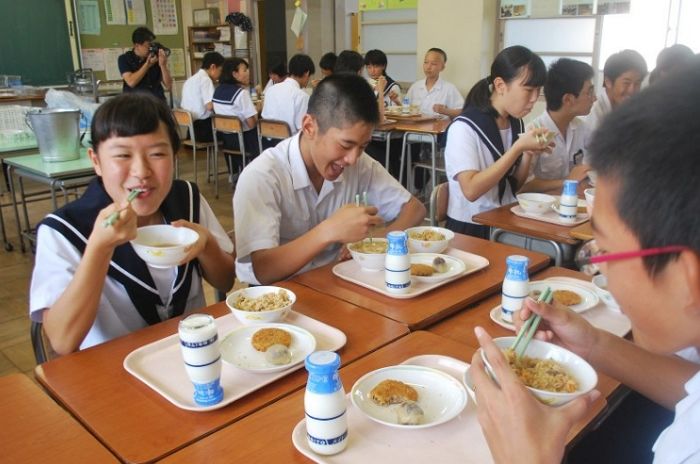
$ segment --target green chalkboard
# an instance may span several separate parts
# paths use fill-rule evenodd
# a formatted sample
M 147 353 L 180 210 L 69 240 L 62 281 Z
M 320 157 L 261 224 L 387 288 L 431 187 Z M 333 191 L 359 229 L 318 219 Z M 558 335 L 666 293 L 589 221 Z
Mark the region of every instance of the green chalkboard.
M 68 30 L 64 0 L 0 0 L 0 53 L 0 74 L 21 75 L 24 85 L 47 85 L 66 84 L 67 74 L 74 70 L 71 53 L 71 37 Z

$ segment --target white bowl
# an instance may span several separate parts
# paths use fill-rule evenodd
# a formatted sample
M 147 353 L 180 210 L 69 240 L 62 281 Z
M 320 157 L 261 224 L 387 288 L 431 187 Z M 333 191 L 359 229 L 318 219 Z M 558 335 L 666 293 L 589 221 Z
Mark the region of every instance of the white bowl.
M 521 208 L 527 212 L 531 213 L 542 214 L 548 212 L 557 199 L 553 196 L 540 193 L 523 193 L 515 195 Z
M 597 386 L 598 378 L 596 372 L 587 361 L 574 353 L 557 345 L 532 338 L 524 355 L 534 358 L 550 359 L 562 365 L 566 370 L 578 383 L 578 389 L 572 393 L 547 391 L 530 387 L 526 387 L 542 402 L 551 406 L 558 406 L 568 403 L 576 398 L 589 392 Z M 494 343 L 502 350 L 506 349 L 511 347 L 516 337 L 511 336 L 493 339 Z M 482 357 L 490 375 L 497 380 L 495 373 L 485 354 L 482 349 Z
M 589 188 L 584 190 L 584 194 L 586 203 L 586 208 L 589 215 L 590 216 L 592 215 L 593 207 L 594 206 L 595 188 Z
M 604 274 L 599 274 L 593 277 L 592 282 L 594 284 L 596 293 L 600 296 L 603 301 L 607 306 L 615 308 L 619 308 L 619 306 L 612 294 L 607 287 L 607 278 Z
M 354 249 L 357 244 L 362 243 L 369 243 L 370 239 L 368 238 L 360 242 L 353 243 L 347 245 L 352 257 L 363 269 L 371 271 L 377 271 L 384 270 L 385 264 L 386 252 L 382 253 L 365 253 Z M 387 238 L 373 238 L 372 242 L 382 242 L 388 246 Z
M 195 231 L 186 227 L 176 227 L 169 225 L 153 225 L 137 228 L 137 236 L 131 243 L 137 255 L 152 267 L 162 268 L 175 267 L 186 257 L 187 248 L 196 242 L 200 235 Z
M 278 322 L 284 319 L 293 306 L 296 301 L 296 295 L 290 290 L 274 286 L 258 286 L 241 289 L 233 292 L 226 297 L 226 304 L 238 320 L 244 324 L 267 323 Z M 258 298 L 266 294 L 273 293 L 277 293 L 281 290 L 286 292 L 290 299 L 290 303 L 288 305 L 272 309 L 259 311 L 245 310 L 237 307 L 235 303 L 241 295 L 250 298 Z
M 441 253 L 449 247 L 451 241 L 454 237 L 454 233 L 450 230 L 442 227 L 421 226 L 419 227 L 413 227 L 405 230 L 408 237 L 408 241 L 409 251 L 413 253 Z M 427 231 L 433 231 L 441 234 L 446 238 L 443 240 L 423 240 L 411 238 L 411 233 L 421 233 Z
M 474 383 L 470 373 L 471 365 L 465 370 L 464 369 L 462 381 L 466 388 L 469 395 L 476 405 L 477 402 Z

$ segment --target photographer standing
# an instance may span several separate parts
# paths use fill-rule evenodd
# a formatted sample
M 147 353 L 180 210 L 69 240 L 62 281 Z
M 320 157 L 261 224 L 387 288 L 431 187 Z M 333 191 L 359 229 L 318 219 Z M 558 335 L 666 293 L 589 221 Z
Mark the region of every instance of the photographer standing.
M 138 91 L 144 91 L 149 92 L 159 98 L 165 100 L 164 88 L 171 90 L 172 80 L 167 65 L 167 60 L 170 50 L 154 41 L 156 37 L 146 26 L 135 29 L 132 35 L 133 49 L 120 56 L 118 60 L 119 70 L 124 81 L 123 92 Z

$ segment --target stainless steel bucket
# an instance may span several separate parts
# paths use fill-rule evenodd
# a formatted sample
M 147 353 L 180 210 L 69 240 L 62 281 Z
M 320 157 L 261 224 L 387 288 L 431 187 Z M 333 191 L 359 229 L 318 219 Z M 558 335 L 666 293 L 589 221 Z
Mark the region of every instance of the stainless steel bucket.
M 80 157 L 80 130 L 79 126 L 80 110 L 76 109 L 40 109 L 28 112 L 25 119 L 30 128 L 34 131 L 42 158 L 45 162 L 54 162 L 74 160 Z

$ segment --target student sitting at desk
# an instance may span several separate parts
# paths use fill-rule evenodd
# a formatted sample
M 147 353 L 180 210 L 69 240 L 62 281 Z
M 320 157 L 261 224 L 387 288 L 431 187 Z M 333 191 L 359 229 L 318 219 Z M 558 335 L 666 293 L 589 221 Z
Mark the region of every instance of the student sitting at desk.
M 284 81 L 271 87 L 266 93 L 262 113 L 263 119 L 272 119 L 285 121 L 289 126 L 292 134 L 296 133 L 301 129 L 302 119 L 306 112 L 309 99 L 309 95 L 303 90 L 308 85 L 310 78 L 315 72 L 314 63 L 308 55 L 296 54 L 290 60 L 288 65 L 289 75 Z
M 164 87 L 169 91 L 172 86 L 172 79 L 167 64 L 167 56 L 164 49 L 160 48 L 155 52 L 151 50 L 151 45 L 155 43 L 156 36 L 148 29 L 144 27 L 138 27 L 132 34 L 133 49 L 119 56 L 118 61 L 119 71 L 124 81 L 123 92 L 140 91 L 148 92 L 165 101 Z
M 327 77 L 333 74 L 333 71 L 338 57 L 335 53 L 331 52 L 326 52 L 321 58 L 319 62 L 319 67 L 323 78 Z
M 377 94 L 377 96 L 383 96 L 384 106 L 387 107 L 392 105 L 401 106 L 401 89 L 398 83 L 386 74 L 386 70 L 388 62 L 386 54 L 380 50 L 375 49 L 367 52 L 364 58 L 364 63 L 367 71 L 368 81 Z M 385 81 L 383 88 L 378 88 L 377 83 L 383 78 Z
M 187 80 L 183 84 L 181 107 L 192 114 L 196 142 L 209 142 L 213 141 L 213 135 L 211 121 L 213 106 L 212 100 L 215 88 L 214 84 L 219 80 L 224 62 L 224 57 L 217 52 L 209 52 L 204 55 L 201 69 Z
M 531 129 L 526 132 L 522 118 L 530 112 L 546 79 L 546 68 L 540 57 L 521 45 L 503 49 L 496 57 L 491 67 L 491 74 L 474 85 L 467 96 L 464 110 L 448 128 L 445 152 L 446 169 L 449 185 L 449 195 L 446 227 L 453 231 L 488 239 L 489 227 L 472 223 L 472 216 L 515 201 L 514 194 L 526 180 L 532 157 L 546 149 L 547 145 L 538 139 L 537 134 L 546 133 L 546 129 Z
M 259 153 L 259 147 L 257 135 L 257 111 L 254 105 L 249 92 L 250 74 L 248 64 L 244 59 L 237 57 L 227 58 L 224 62 L 220 83 L 214 93 L 213 100 L 214 112 L 219 115 L 236 116 L 241 120 L 243 131 L 244 144 L 247 157 L 256 157 Z M 226 160 L 231 183 L 236 179 L 242 165 L 242 159 L 238 156 L 233 156 L 226 154 Z M 237 134 L 220 134 L 225 149 L 239 150 L 239 142 Z
M 591 165 L 598 173 L 592 223 L 596 241 L 603 254 L 597 257 L 607 278 L 608 288 L 631 321 L 634 343 L 593 326 L 582 317 L 569 309 L 536 302 L 528 298 L 518 318 L 518 325 L 535 313 L 543 318 L 537 338 L 554 341 L 584 358 L 595 368 L 667 408 L 676 410 L 673 423 L 660 434 L 653 446 L 654 464 L 700 463 L 700 292 L 700 242 L 699 225 L 700 197 L 697 192 L 700 167 L 697 156 L 700 134 L 697 104 L 700 99 L 700 61 L 696 60 L 691 66 L 643 91 L 615 110 L 595 135 L 591 148 Z M 470 372 L 475 385 L 479 420 L 495 461 L 501 463 L 524 462 L 561 463 L 572 426 L 585 417 L 590 405 L 599 395 L 597 390 L 562 407 L 552 408 L 537 401 L 510 369 L 502 354 L 482 328 L 477 327 L 475 332 L 498 377 L 500 386 L 494 383 L 486 372 L 480 351 L 475 354 Z M 623 436 L 611 429 L 598 442 L 587 446 L 584 462 L 648 462 L 630 458 L 630 448 L 643 446 L 638 436 Z M 625 442 L 625 461 L 603 454 L 612 442 Z
M 286 64 L 283 61 L 271 67 L 268 73 L 269 78 L 262 92 L 262 93 L 266 93 L 273 85 L 278 84 L 284 81 L 288 76 Z M 258 91 L 259 95 L 261 93 Z
M 430 48 L 424 57 L 423 68 L 425 79 L 419 80 L 412 84 L 407 93 L 410 103 L 419 107 L 421 113 L 426 115 L 441 114 L 453 118 L 461 113 L 464 102 L 463 97 L 455 86 L 441 78 L 440 74 L 445 68 L 447 57 L 446 53 L 440 48 Z
M 239 280 L 254 284 L 268 284 L 329 263 L 338 258 L 342 245 L 364 239 L 370 232 L 376 237 L 384 236 L 390 230 L 401 230 L 421 223 L 426 213 L 425 207 L 407 191 L 378 163 L 363 153 L 379 117 L 372 89 L 361 76 L 349 74 L 335 74 L 321 81 L 311 97 L 307 114 L 303 117 L 302 130 L 292 137 L 265 151 L 242 172 L 233 199 L 237 246 L 239 258 L 236 263 Z M 370 206 L 355 205 L 355 196 L 366 191 Z
M 333 70 L 333 74 L 347 73 L 354 74 L 360 74 L 364 65 L 364 59 L 361 54 L 353 50 L 343 50 L 338 56 Z
M 553 140 L 555 145 L 550 154 L 539 156 L 531 165 L 531 177 L 520 191 L 525 192 L 532 191 L 536 192 L 561 191 L 564 179 L 584 180 L 589 169 L 588 165 L 582 164 L 584 144 L 586 134 L 585 123 L 578 117 L 587 115 L 596 99 L 592 80 L 594 71 L 591 66 L 583 62 L 565 58 L 553 62 L 548 71 L 544 90 L 546 101 L 546 110 L 532 122 L 531 127 L 543 127 L 556 135 Z
M 195 184 L 173 179 L 174 157 L 180 146 L 179 134 L 170 110 L 164 103 L 150 95 L 129 93 L 107 100 L 96 112 L 91 124 L 92 146 L 88 153 L 98 177 L 91 182 L 82 197 L 46 217 L 38 227 L 37 248 L 30 293 L 30 315 L 33 321 L 41 322 L 53 349 L 61 355 L 115 338 L 206 305 L 201 281 L 203 277 L 218 290 L 227 291 L 233 285 L 234 273 L 233 245 Z M 149 266 L 137 256 L 129 240 L 136 238 L 137 227 L 164 223 L 195 230 L 200 236 L 178 268 L 157 269 Z M 111 225 L 105 224 L 106 218 L 118 211 L 118 219 Z M 126 199 L 135 189 L 142 190 L 130 204 Z

